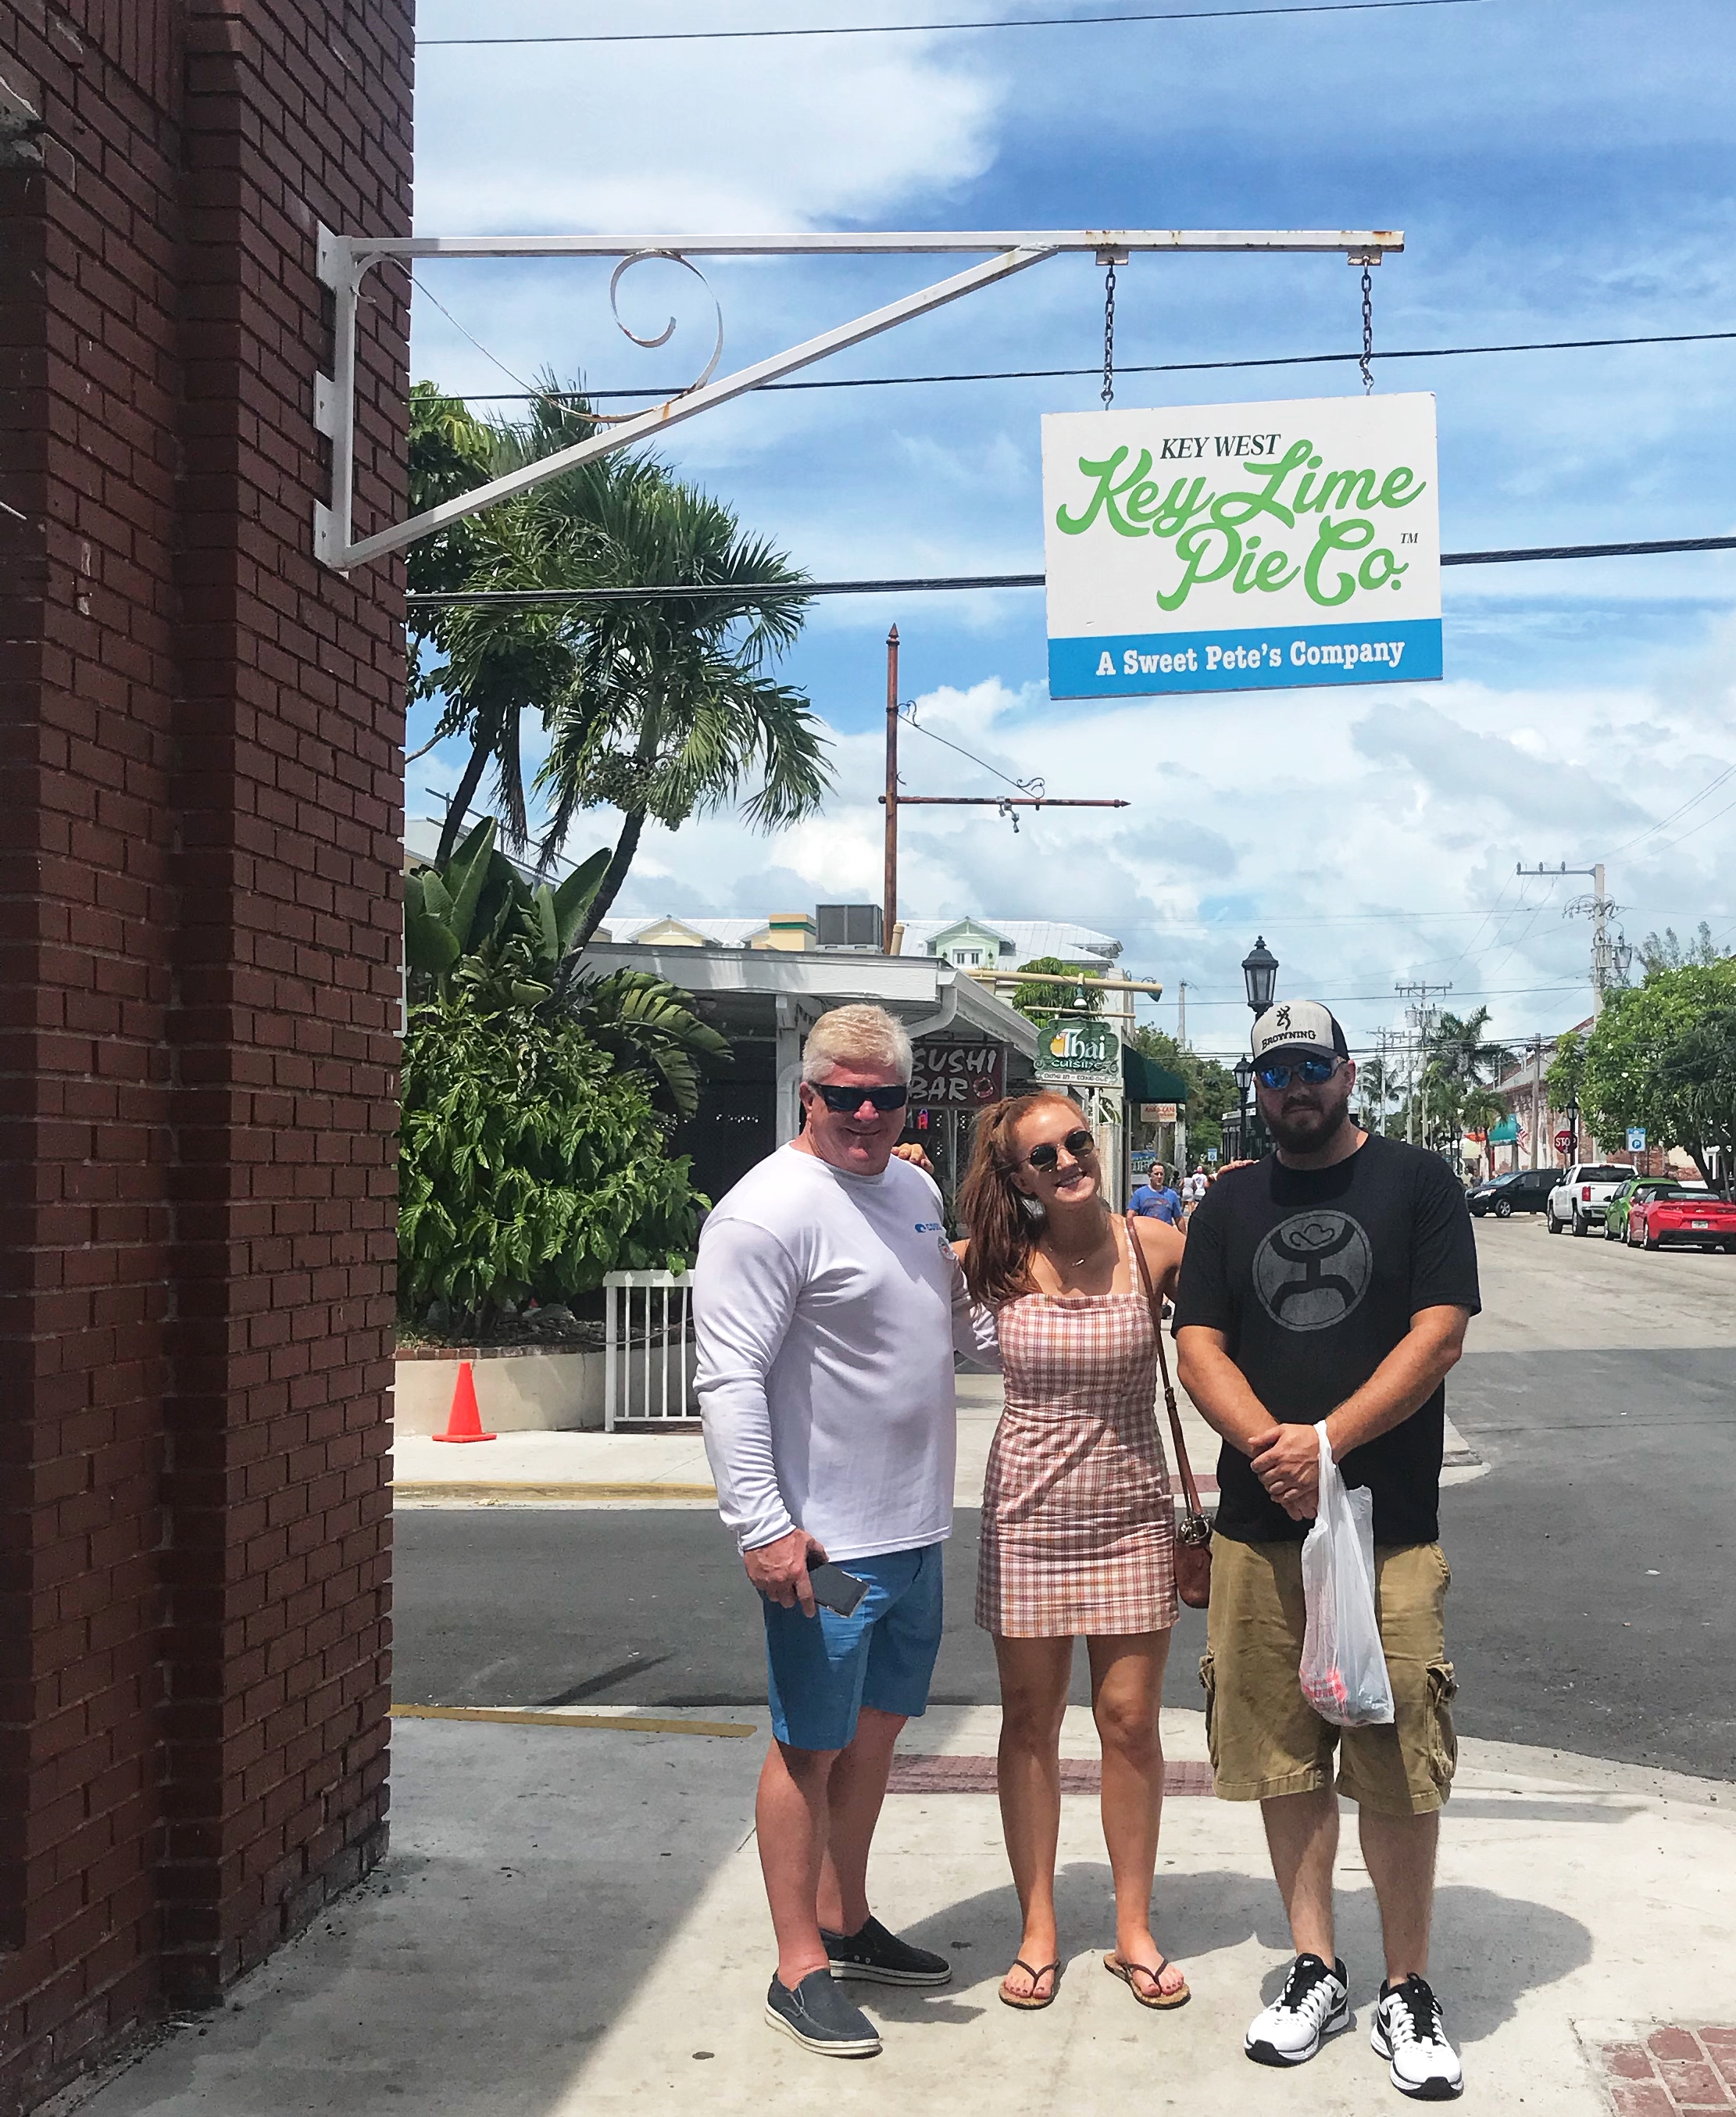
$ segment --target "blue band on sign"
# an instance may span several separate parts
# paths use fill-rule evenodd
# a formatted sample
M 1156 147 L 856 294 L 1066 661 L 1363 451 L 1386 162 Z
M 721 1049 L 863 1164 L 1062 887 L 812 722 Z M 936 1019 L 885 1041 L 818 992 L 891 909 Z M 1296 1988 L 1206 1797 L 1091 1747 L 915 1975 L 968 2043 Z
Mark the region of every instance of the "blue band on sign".
M 1444 671 L 1441 619 L 1350 625 L 1050 639 L 1049 690 L 1058 699 L 1440 679 Z

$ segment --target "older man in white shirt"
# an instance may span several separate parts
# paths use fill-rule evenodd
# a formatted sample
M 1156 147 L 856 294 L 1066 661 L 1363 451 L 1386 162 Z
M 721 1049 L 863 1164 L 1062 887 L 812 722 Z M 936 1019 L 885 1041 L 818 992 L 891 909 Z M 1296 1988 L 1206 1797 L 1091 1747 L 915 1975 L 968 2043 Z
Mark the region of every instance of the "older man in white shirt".
M 801 1092 L 806 1128 L 735 1185 L 707 1219 L 694 1276 L 699 1396 L 722 1516 L 763 1599 L 774 1736 L 757 1790 L 757 1835 L 780 1959 L 767 1997 L 767 2021 L 822 2055 L 863 2057 L 881 2048 L 873 2024 L 836 1989 L 836 1976 L 914 1986 L 946 1983 L 947 1959 L 899 1939 L 870 1915 L 866 1892 L 868 1856 L 899 1732 L 924 1709 L 942 1624 L 942 1546 L 951 1530 L 955 1446 L 955 1349 L 995 1361 L 992 1321 L 971 1311 L 932 1179 L 892 1152 L 902 1130 L 913 1059 L 908 1035 L 884 1009 L 853 1005 L 827 1013 L 807 1039 Z M 816 1606 L 808 1568 L 830 1561 L 867 1588 L 849 1615 Z

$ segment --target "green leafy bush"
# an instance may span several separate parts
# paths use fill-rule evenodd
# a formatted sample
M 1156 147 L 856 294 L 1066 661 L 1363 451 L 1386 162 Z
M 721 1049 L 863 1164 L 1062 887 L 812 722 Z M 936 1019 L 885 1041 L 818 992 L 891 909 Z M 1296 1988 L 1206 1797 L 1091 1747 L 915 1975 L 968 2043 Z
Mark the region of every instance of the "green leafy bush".
M 399 1307 L 407 1317 L 419 1318 L 436 1302 L 464 1330 L 487 1331 L 507 1304 L 567 1299 L 596 1288 L 610 1268 L 684 1267 L 696 1245 L 700 1201 L 689 1187 L 689 1161 L 667 1155 L 666 1131 L 643 1075 L 623 1069 L 573 1021 L 495 1003 L 477 986 L 458 984 L 409 1007 L 403 1055 L 399 1230 Z

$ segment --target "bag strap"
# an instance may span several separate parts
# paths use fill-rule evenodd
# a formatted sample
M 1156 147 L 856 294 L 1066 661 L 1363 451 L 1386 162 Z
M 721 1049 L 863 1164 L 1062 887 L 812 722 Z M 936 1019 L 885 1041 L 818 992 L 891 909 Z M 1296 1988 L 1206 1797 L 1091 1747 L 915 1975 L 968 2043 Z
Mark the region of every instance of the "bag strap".
M 1162 1305 L 1157 1295 L 1135 1230 L 1133 1215 L 1126 1215 L 1127 1238 L 1151 1312 L 1164 1400 L 1173 1438 L 1177 1461 L 1189 1511 L 1198 1517 L 1202 1512 L 1180 1420 L 1176 1394 L 1169 1373 L 1163 1339 Z

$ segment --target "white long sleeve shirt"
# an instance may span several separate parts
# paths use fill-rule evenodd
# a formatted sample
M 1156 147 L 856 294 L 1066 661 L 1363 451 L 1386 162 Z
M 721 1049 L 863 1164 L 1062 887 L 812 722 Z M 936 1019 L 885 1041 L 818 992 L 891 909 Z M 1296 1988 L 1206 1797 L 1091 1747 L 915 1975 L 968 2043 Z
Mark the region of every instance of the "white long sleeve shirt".
M 698 1395 L 721 1515 L 744 1551 L 771 1543 L 799 1524 L 836 1560 L 922 1547 L 950 1534 L 956 1441 L 954 1349 L 998 1366 L 992 1317 L 972 1308 L 943 1226 L 939 1192 L 930 1178 L 896 1157 L 879 1177 L 849 1176 L 816 1155 L 785 1146 L 757 1166 L 721 1200 L 705 1222 L 693 1277 Z

